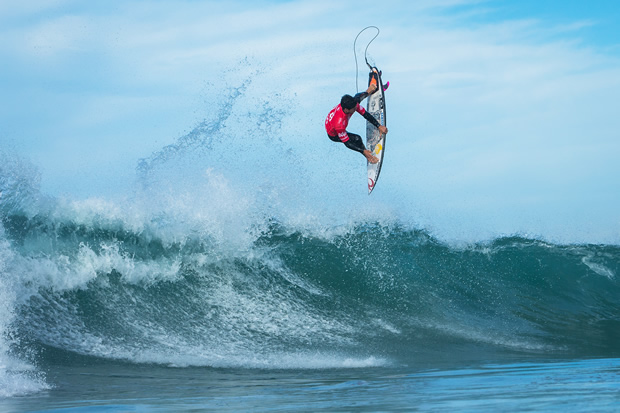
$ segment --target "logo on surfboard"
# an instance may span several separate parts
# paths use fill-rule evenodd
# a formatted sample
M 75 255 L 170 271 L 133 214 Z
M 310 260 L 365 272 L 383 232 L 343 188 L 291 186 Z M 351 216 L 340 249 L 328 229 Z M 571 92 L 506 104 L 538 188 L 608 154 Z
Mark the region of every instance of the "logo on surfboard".
M 369 190 L 372 190 L 374 188 L 375 184 L 375 182 L 372 178 L 368 178 L 368 186 Z

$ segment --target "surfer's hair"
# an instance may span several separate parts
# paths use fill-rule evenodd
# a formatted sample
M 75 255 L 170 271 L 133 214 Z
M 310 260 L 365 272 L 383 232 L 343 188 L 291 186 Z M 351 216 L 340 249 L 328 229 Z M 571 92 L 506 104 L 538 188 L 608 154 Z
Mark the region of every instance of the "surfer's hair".
M 352 109 L 356 107 L 358 103 L 358 101 L 353 97 L 347 94 L 347 95 L 342 96 L 340 104 L 343 109 Z

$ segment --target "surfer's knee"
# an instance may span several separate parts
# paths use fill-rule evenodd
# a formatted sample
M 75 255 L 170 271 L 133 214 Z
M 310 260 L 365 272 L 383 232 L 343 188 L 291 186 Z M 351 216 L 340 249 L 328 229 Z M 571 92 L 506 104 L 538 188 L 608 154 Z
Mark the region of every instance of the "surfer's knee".
M 349 149 L 359 152 L 363 154 L 366 149 L 362 139 L 359 135 L 351 133 L 348 133 L 349 137 L 348 141 L 344 143 Z

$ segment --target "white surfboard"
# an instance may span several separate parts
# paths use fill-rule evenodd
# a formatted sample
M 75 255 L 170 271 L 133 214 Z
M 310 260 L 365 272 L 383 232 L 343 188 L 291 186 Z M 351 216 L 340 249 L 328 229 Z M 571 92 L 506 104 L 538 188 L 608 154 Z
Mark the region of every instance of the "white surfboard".
M 367 163 L 368 181 L 368 194 L 370 195 L 375 187 L 380 174 L 384 156 L 386 136 L 380 132 L 375 126 L 368 122 L 366 133 L 366 146 L 380 161 L 375 164 Z M 381 72 L 374 66 L 369 76 L 369 86 L 374 76 L 376 78 L 378 86 L 378 90 L 368 97 L 367 106 L 367 110 L 382 126 L 386 126 L 385 94 L 384 93 L 385 88 L 381 78 Z

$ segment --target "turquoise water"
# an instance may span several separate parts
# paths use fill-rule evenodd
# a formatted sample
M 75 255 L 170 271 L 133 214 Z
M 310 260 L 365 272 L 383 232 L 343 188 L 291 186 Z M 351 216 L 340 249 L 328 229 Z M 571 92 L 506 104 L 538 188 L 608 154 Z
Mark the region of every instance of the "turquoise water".
M 310 370 L 260 370 L 192 368 L 175 369 L 150 365 L 119 364 L 94 360 L 67 365 L 55 365 L 49 376 L 55 383 L 56 388 L 28 396 L 0 400 L 1 411 L 294 411 L 611 411 L 617 411 L 620 400 L 620 362 L 617 358 L 596 360 L 528 362 L 505 364 L 484 364 L 468 366 L 418 369 L 410 367 Z

